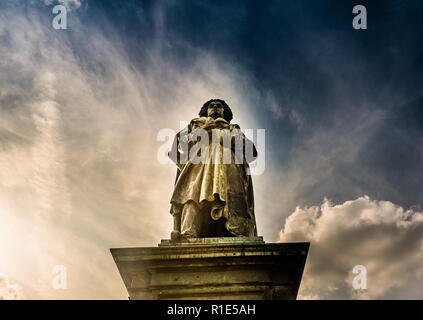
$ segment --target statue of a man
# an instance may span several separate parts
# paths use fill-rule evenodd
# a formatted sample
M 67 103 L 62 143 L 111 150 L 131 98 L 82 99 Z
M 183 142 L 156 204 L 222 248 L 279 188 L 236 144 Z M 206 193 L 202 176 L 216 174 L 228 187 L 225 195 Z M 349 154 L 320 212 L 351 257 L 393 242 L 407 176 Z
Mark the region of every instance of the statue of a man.
M 252 180 L 249 171 L 248 163 L 254 160 L 257 156 L 257 152 L 253 143 L 245 137 L 237 124 L 231 124 L 232 112 L 228 105 L 223 100 L 213 99 L 206 102 L 201 109 L 199 117 L 192 120 L 187 127 L 176 135 L 169 157 L 176 163 L 178 167 L 174 190 L 171 200 L 171 213 L 174 218 L 174 229 L 171 235 L 172 240 L 183 238 L 250 236 L 257 236 L 254 207 Z

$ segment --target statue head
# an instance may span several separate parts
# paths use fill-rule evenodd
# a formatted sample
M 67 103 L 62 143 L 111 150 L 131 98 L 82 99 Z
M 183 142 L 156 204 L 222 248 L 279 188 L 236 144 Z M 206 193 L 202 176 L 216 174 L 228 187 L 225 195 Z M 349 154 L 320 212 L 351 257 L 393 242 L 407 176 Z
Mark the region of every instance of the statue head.
M 205 102 L 200 111 L 199 114 L 200 117 L 214 117 L 212 118 L 223 117 L 226 121 L 230 122 L 232 120 L 233 116 L 232 112 L 229 106 L 228 106 L 224 100 L 218 99 L 212 99 L 206 102 Z

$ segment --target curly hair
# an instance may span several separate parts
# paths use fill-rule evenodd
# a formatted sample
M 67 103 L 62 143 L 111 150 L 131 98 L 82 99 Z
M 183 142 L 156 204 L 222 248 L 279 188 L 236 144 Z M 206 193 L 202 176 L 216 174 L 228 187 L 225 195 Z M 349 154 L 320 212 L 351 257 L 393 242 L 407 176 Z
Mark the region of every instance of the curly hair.
M 209 105 L 213 102 L 219 102 L 223 105 L 224 109 L 224 119 L 229 122 L 232 120 L 233 116 L 232 112 L 230 108 L 224 100 L 218 99 L 212 99 L 206 102 L 205 102 L 200 111 L 199 114 L 200 117 L 207 117 L 207 112 Z

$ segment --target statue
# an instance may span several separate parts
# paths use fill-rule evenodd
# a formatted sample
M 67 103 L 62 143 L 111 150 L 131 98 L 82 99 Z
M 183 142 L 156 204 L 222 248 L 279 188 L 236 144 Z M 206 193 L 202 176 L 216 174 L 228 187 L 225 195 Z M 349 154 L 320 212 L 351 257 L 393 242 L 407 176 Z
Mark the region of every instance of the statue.
M 177 133 L 168 155 L 177 166 L 177 174 L 171 201 L 171 211 L 174 221 L 174 229 L 171 233 L 171 239 L 162 239 L 157 247 L 125 248 L 110 249 L 128 292 L 130 299 L 173 299 L 177 300 L 194 299 L 270 299 L 275 300 L 296 298 L 309 248 L 309 243 L 289 243 L 267 244 L 257 234 L 254 209 L 253 191 L 250 164 L 258 156 L 254 145 L 242 132 L 238 125 L 231 123 L 232 111 L 223 100 L 213 99 L 206 102 L 201 109 L 198 118 L 192 119 L 184 129 Z M 260 171 L 265 165 L 258 160 L 254 169 Z M 264 143 L 264 137 L 257 132 L 257 143 Z
M 176 240 L 192 238 L 245 236 L 250 237 L 257 236 L 257 232 L 255 219 L 252 180 L 249 171 L 249 163 L 255 160 L 257 152 L 253 143 L 245 137 L 237 124 L 230 123 L 233 117 L 231 109 L 223 100 L 213 99 L 206 102 L 201 109 L 198 118 L 194 118 L 185 129 L 181 130 L 175 137 L 169 156 L 178 166 L 174 190 L 171 200 L 171 207 L 170 212 L 173 216 L 174 222 L 174 229 L 171 234 L 171 240 Z

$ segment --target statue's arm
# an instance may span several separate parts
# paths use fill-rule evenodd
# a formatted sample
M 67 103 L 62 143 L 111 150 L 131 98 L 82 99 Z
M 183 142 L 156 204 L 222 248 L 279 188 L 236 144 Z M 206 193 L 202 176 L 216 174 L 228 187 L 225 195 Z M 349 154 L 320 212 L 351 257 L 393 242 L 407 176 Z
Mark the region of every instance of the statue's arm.
M 247 163 L 253 162 L 257 158 L 258 154 L 257 150 L 254 143 L 250 140 L 242 133 L 244 137 L 244 145 L 246 156 L 245 154 Z M 248 150 L 252 150 L 252 155 L 250 154 L 248 154 Z
M 185 145 L 185 143 L 187 147 L 188 140 L 188 136 L 191 130 L 191 125 L 189 125 L 176 134 L 170 151 L 168 154 L 169 158 L 176 164 L 180 172 L 186 162 L 188 155 L 186 151 Z
M 244 154 L 246 162 L 249 163 L 253 162 L 257 158 L 258 154 L 257 150 L 253 142 L 247 138 L 243 132 L 241 130 L 239 125 L 235 124 L 231 124 L 231 129 L 232 133 L 236 133 L 237 136 L 242 139 L 243 143 L 244 150 Z

